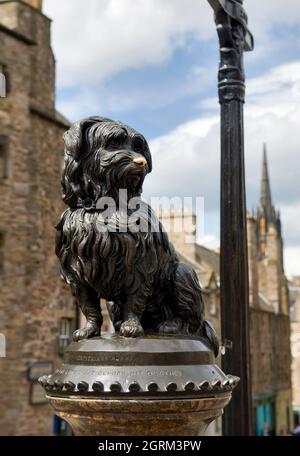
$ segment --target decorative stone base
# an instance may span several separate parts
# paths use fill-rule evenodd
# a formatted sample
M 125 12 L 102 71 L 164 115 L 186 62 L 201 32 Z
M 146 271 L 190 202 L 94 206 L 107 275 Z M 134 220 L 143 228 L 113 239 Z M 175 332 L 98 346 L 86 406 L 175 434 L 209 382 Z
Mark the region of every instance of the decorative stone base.
M 39 381 L 46 391 L 48 399 L 57 414 L 70 423 L 76 435 L 95 436 L 123 436 L 130 435 L 147 436 L 204 435 L 209 424 L 223 413 L 224 407 L 229 403 L 233 389 L 238 382 L 238 378 L 225 375 L 215 363 L 213 354 L 202 339 L 176 336 L 147 336 L 135 339 L 129 339 L 118 336 L 106 336 L 74 343 L 66 350 L 63 365 L 57 372 L 50 376 L 42 377 Z
M 203 436 L 209 424 L 223 413 L 223 409 L 230 401 L 231 393 L 226 393 L 217 397 L 193 399 L 191 398 L 170 400 L 142 399 L 118 400 L 110 399 L 60 398 L 48 397 L 49 400 L 57 415 L 66 420 L 72 427 L 75 434 L 79 436 L 180 436 Z

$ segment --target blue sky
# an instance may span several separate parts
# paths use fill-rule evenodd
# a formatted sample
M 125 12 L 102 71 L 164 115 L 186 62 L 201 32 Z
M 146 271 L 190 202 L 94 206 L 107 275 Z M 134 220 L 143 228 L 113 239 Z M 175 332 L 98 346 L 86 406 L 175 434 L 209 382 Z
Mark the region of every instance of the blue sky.
M 204 115 L 205 111 L 200 105 L 201 96 L 214 96 L 216 89 L 216 67 L 218 55 L 217 46 L 215 42 L 206 43 L 190 38 L 187 48 L 176 49 L 171 57 L 160 65 L 153 66 L 149 65 L 133 70 L 124 70 L 100 82 L 96 82 L 88 91 L 92 94 L 92 100 L 82 104 L 74 115 L 72 108 L 68 112 L 69 117 L 74 120 L 78 114 L 82 116 L 90 115 L 91 111 L 99 109 L 103 115 L 124 120 L 138 129 L 150 140 L 167 133 L 182 123 Z M 73 96 L 77 97 L 82 92 L 76 87 L 58 87 L 58 104 L 64 108 L 64 103 L 68 106 Z M 201 68 L 196 62 L 201 60 Z
M 219 122 L 216 84 L 218 57 L 218 46 L 212 12 L 206 0 L 64 0 L 45 0 L 44 10 L 53 20 L 52 40 L 57 62 L 57 104 L 62 113 L 74 121 L 81 117 L 98 114 L 122 120 L 141 131 L 149 141 L 153 152 L 154 169 L 145 186 L 145 196 L 205 196 L 205 232 L 201 241 L 212 248 L 219 244 Z M 262 149 L 263 142 L 267 142 L 274 204 L 281 208 L 286 247 L 285 252 L 286 269 L 289 275 L 300 274 L 300 194 L 299 190 L 300 170 L 298 155 L 300 150 L 300 0 L 246 0 L 245 4 L 249 17 L 249 26 L 254 35 L 256 44 L 255 51 L 245 56 L 248 90 L 247 104 L 245 109 L 247 197 L 249 211 L 258 204 Z

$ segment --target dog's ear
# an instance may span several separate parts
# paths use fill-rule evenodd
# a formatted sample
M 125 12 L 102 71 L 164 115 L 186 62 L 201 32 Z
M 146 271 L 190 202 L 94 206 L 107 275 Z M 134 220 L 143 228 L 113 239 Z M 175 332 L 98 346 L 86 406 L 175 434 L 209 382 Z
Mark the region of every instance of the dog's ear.
M 147 142 L 145 140 L 146 144 L 146 148 L 144 150 L 143 154 L 147 161 L 148 167 L 148 173 L 151 173 L 152 171 L 152 158 L 149 146 Z
M 108 119 L 101 117 L 89 117 L 73 124 L 68 131 L 64 134 L 65 148 L 64 166 L 62 176 L 62 187 L 63 193 L 62 197 L 64 202 L 71 207 L 76 207 L 78 200 L 83 198 L 86 192 L 88 192 L 87 187 L 89 184 L 85 182 L 84 169 L 83 163 L 86 156 L 90 151 L 85 139 L 88 131 L 94 124 L 108 121 Z
M 72 125 L 69 130 L 65 133 L 63 137 L 65 144 L 65 153 L 71 156 L 76 160 L 78 160 L 83 150 L 84 142 L 85 132 L 90 128 L 96 123 L 100 123 L 106 121 L 110 121 L 112 120 L 102 117 L 98 117 L 90 117 L 77 122 Z
M 65 144 L 65 150 L 66 154 L 73 156 L 74 159 L 78 159 L 81 150 L 82 144 L 83 135 L 82 133 L 83 127 L 82 123 L 84 122 L 80 121 L 72 125 L 69 130 L 65 133 L 63 137 Z

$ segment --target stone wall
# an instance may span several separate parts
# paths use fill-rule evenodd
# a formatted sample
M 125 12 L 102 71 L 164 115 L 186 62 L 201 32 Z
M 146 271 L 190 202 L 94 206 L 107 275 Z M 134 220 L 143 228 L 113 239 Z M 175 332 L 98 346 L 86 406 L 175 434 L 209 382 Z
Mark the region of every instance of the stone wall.
M 292 366 L 292 372 L 293 394 L 293 405 L 294 409 L 298 411 L 300 418 L 300 320 L 296 322 L 292 322 L 291 327 L 292 328 L 291 335 L 292 355 L 293 353 Z
M 281 249 L 280 240 L 275 226 L 272 223 L 269 227 L 266 237 L 266 255 L 258 261 L 258 288 L 265 296 L 276 313 L 281 312 L 282 304 L 282 299 L 281 291 L 283 274 L 281 260 Z
M 248 214 L 247 221 L 247 230 L 248 244 L 249 278 L 249 303 L 251 307 L 258 308 L 258 267 L 257 269 L 258 259 L 257 241 L 256 230 L 256 219 Z
M 24 318 L 22 310 L 22 305 L 27 299 L 26 283 L 27 279 L 26 272 L 27 244 L 28 244 L 27 231 L 28 219 L 26 209 L 27 196 L 29 188 L 29 181 L 26 163 L 29 154 L 27 140 L 24 136 L 24 123 L 29 123 L 28 114 L 28 98 L 30 75 L 30 57 L 27 45 L 1 32 L 0 37 L 2 45 L 2 59 L 10 70 L 10 76 L 12 90 L 8 98 L 0 98 L 0 133 L 8 136 L 10 178 L 0 181 L 0 187 L 2 203 L 0 210 L 0 229 L 5 235 L 4 247 L 3 272 L 0 278 L 1 287 L 0 302 L 1 315 L 0 330 L 7 337 L 7 358 L 0 360 L 0 433 L 14 434 L 16 421 L 19 414 L 19 407 L 18 392 L 21 379 L 20 356 L 24 338 Z M 18 59 L 19 54 L 23 55 L 22 62 Z M 18 87 L 18 93 L 13 89 Z
M 275 349 L 275 329 L 273 313 L 256 309 L 251 309 L 250 318 L 250 334 L 251 358 L 252 395 L 255 397 L 272 392 L 275 385 L 275 360 L 276 356 Z
M 0 180 L 1 201 L 0 214 L 0 230 L 4 235 L 3 269 L 0 278 L 0 332 L 5 334 L 7 342 L 7 357 L 0 360 L 0 435 L 51 435 L 53 431 L 53 413 L 48 405 L 29 405 L 31 383 L 27 378 L 28 364 L 40 361 L 53 361 L 55 366 L 61 361 L 58 355 L 58 338 L 61 317 L 76 318 L 76 309 L 69 292 L 59 278 L 59 265 L 54 253 L 55 225 L 63 208 L 60 195 L 60 181 L 63 150 L 62 133 L 68 126 L 56 120 L 54 104 L 54 60 L 50 45 L 49 20 L 31 8 L 17 2 L 0 3 L 0 23 L 9 27 L 7 31 L 3 27 L 0 32 L 1 48 L 0 60 L 8 69 L 12 89 L 6 98 L 0 98 L 0 134 L 8 137 L 8 178 Z M 28 38 L 33 32 L 36 44 L 28 42 Z M 38 109 L 42 111 L 42 115 L 37 115 Z
M 293 429 L 293 417 L 291 405 L 292 397 L 291 389 L 290 388 L 286 390 L 281 390 L 277 392 L 276 399 L 276 435 L 278 436 L 282 435 L 285 436 L 289 434 Z
M 277 315 L 271 312 L 258 309 L 251 309 L 251 325 L 250 332 L 251 354 L 252 391 L 254 398 L 265 394 L 282 390 L 291 390 L 291 375 L 290 371 L 291 361 L 289 336 L 290 332 L 289 323 L 289 319 L 284 315 Z
M 293 395 L 293 406 L 295 411 L 298 415 L 300 420 L 300 277 L 296 277 L 290 284 L 290 294 L 291 316 L 291 340 L 292 362 L 292 373 Z

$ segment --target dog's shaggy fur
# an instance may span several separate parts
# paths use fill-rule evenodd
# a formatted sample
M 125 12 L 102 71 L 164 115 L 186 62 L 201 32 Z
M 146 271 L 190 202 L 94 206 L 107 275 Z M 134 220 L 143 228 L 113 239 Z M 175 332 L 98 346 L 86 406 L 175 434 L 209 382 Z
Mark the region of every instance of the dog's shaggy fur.
M 102 322 L 100 299 L 106 298 L 116 331 L 127 337 L 137 337 L 145 332 L 165 334 L 190 334 L 204 337 L 217 355 L 218 349 L 218 340 L 212 327 L 204 318 L 204 307 L 197 275 L 191 266 L 181 263 L 166 233 L 152 210 L 140 197 L 145 176 L 152 170 L 151 154 L 147 142 L 143 136 L 124 124 L 100 117 L 92 117 L 74 124 L 65 135 L 65 161 L 62 182 L 64 201 L 69 207 L 63 214 L 57 228 L 56 253 L 60 260 L 63 277 L 70 286 L 87 321 L 86 326 L 74 332 L 74 340 L 89 338 L 100 334 Z M 140 222 L 148 228 L 141 230 L 127 230 L 128 221 L 119 206 L 104 221 L 103 210 L 96 205 L 102 197 L 113 197 L 118 206 L 119 189 L 127 189 L 128 198 L 138 197 Z M 113 221 L 117 229 L 113 232 L 107 228 Z M 127 207 L 125 215 L 134 215 L 134 210 Z M 150 229 L 155 225 L 157 230 Z M 150 215 L 151 227 L 148 220 Z

